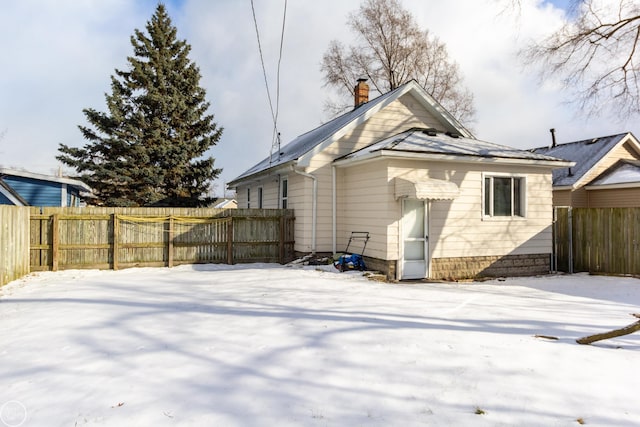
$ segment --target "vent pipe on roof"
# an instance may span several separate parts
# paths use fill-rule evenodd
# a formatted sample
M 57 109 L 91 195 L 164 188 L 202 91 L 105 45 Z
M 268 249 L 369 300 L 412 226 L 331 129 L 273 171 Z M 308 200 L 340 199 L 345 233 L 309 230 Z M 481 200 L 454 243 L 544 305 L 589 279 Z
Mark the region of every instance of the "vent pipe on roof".
M 361 105 L 369 101 L 369 85 L 366 83 L 367 79 L 365 78 L 359 78 L 356 85 L 354 89 L 354 109 Z
M 550 131 L 552 139 L 552 147 L 556 147 L 557 143 L 556 144 L 555 128 L 551 128 Z

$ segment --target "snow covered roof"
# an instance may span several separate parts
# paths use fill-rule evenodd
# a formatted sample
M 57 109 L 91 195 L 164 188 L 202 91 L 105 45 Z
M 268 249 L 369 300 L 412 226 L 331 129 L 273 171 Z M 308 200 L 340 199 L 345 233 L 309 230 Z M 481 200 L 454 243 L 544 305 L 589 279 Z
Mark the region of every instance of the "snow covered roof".
M 393 101 L 410 91 L 414 93 L 419 101 L 437 117 L 441 119 L 444 127 L 450 130 L 455 131 L 473 139 L 473 135 L 448 112 L 429 95 L 415 81 L 411 81 L 389 92 L 361 105 L 346 113 L 306 133 L 299 136 L 281 148 L 280 152 L 264 159 L 230 182 L 228 186 L 233 186 L 239 181 L 264 171 L 282 166 L 297 160 L 306 155 L 312 154 L 343 135 L 346 130 L 361 123 Z
M 533 153 L 551 156 L 575 162 L 575 166 L 571 168 L 553 170 L 553 187 L 566 186 L 573 186 L 593 168 L 601 160 L 611 151 L 617 146 L 622 143 L 625 138 L 631 135 L 629 132 L 614 135 L 589 139 L 556 145 L 557 146 L 535 148 L 531 150 Z
M 635 161 L 623 159 L 618 162 L 589 184 L 589 187 L 600 186 L 605 186 L 629 184 L 640 184 L 640 161 Z
M 463 137 L 456 134 L 439 132 L 432 129 L 414 128 L 370 145 L 360 150 L 342 157 L 342 159 L 363 159 L 382 152 L 410 153 L 429 154 L 493 158 L 515 159 L 533 161 L 546 161 L 562 163 L 560 159 L 545 155 L 470 138 Z

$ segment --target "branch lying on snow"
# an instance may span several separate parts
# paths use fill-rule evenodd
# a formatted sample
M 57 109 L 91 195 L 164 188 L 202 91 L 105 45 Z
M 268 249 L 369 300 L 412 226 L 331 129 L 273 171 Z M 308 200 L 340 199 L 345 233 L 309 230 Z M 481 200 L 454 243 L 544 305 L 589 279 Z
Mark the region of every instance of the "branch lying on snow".
M 533 336 L 536 338 L 541 338 L 551 340 L 558 340 L 558 337 L 546 335 L 537 334 Z
M 640 320 L 625 327 L 607 332 L 584 337 L 576 340 L 577 343 L 582 344 L 590 344 L 597 341 L 608 339 L 630 334 L 639 330 L 640 330 Z M 631 315 L 637 318 L 640 318 L 640 314 L 636 313 Z

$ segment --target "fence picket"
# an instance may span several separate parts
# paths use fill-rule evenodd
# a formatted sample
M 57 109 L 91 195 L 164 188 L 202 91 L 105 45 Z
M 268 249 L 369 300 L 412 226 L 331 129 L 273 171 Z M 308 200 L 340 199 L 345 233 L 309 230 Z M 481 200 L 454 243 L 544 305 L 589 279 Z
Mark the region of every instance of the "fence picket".
M 30 263 L 33 271 L 40 270 L 78 268 L 110 268 L 117 269 L 135 266 L 170 266 L 197 263 L 287 262 L 294 258 L 294 237 L 288 230 L 293 230 L 293 210 L 250 210 L 162 208 L 43 208 L 42 212 L 31 210 L 31 230 L 41 230 L 40 234 L 32 234 Z
M 640 275 L 640 208 L 556 208 L 556 219 L 554 241 L 555 255 L 559 271 L 571 271 L 569 248 L 573 248 L 573 271 L 578 272 L 631 275 Z

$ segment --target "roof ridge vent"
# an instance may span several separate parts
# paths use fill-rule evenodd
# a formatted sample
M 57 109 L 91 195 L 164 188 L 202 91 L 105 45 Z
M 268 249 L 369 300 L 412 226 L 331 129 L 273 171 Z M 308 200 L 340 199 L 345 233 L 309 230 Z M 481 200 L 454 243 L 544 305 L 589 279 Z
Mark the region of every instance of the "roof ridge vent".
M 423 133 L 429 136 L 436 136 L 437 134 L 437 130 L 434 128 L 427 128 L 422 130 Z
M 445 133 L 447 134 L 446 135 L 452 138 L 457 139 L 461 137 L 461 135 L 457 133 L 449 131 Z

